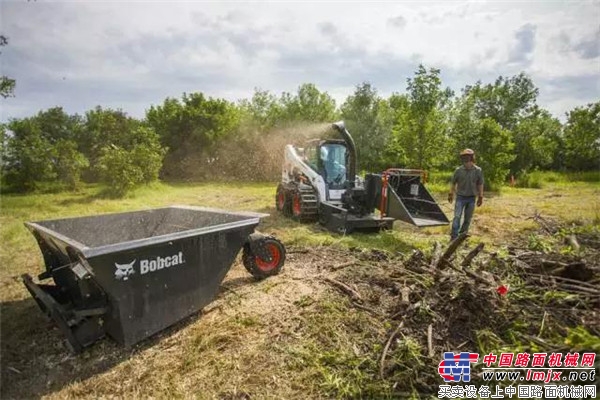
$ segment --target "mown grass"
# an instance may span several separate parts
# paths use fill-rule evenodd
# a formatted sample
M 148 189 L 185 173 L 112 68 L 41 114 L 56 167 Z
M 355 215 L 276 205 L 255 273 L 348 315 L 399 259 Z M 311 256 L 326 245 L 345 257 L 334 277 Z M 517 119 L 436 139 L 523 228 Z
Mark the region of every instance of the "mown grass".
M 448 227 L 421 229 L 397 222 L 393 230 L 375 235 L 358 234 L 346 236 L 331 234 L 316 224 L 301 224 L 278 215 L 274 208 L 275 183 L 241 184 L 237 183 L 171 184 L 158 183 L 138 189 L 123 199 L 106 198 L 100 186 L 86 186 L 77 192 L 2 195 L 0 215 L 0 276 L 3 340 L 8 332 L 41 364 L 32 367 L 40 375 L 23 377 L 5 368 L 29 364 L 30 360 L 10 358 L 12 365 L 3 365 L 3 397 L 18 397 L 18 393 L 33 394 L 25 386 L 40 387 L 41 393 L 56 398 L 83 397 L 237 398 L 385 398 L 393 395 L 393 382 L 378 379 L 375 373 L 384 338 L 390 328 L 352 307 L 346 298 L 321 292 L 304 294 L 289 288 L 290 282 L 300 284 L 302 267 L 298 266 L 296 281 L 285 280 L 285 273 L 275 278 L 234 288 L 222 306 L 224 311 L 194 317 L 169 330 L 160 339 L 143 344 L 132 351 L 122 350 L 110 341 L 104 341 L 72 359 L 58 341 L 51 350 L 44 349 L 42 360 L 33 356 L 42 350 L 29 337 L 41 337 L 48 328 L 41 324 L 40 314 L 17 278 L 22 273 L 37 274 L 44 269 L 37 243 L 22 224 L 27 221 L 125 211 L 180 204 L 265 212 L 271 215 L 261 223 L 260 230 L 277 236 L 288 246 L 313 248 L 318 246 L 384 250 L 393 253 L 407 253 L 416 248 L 429 252 L 435 241 L 448 242 Z M 477 209 L 472 227 L 472 242 L 484 242 L 490 251 L 500 251 L 520 237 L 531 237 L 530 246 L 556 246 L 536 236 L 537 225 L 531 218 L 535 212 L 560 221 L 574 229 L 596 229 L 600 222 L 600 183 L 573 181 L 562 175 L 555 182 L 548 180 L 539 189 L 504 187 L 501 193 L 487 193 L 483 206 Z M 401 337 L 391 357 L 408 380 L 413 379 L 411 367 L 423 362 L 418 342 L 410 337 Z M 452 218 L 452 209 L 445 199 L 447 187 L 443 178 L 428 186 L 448 216 Z M 260 293 L 259 300 L 272 302 L 256 305 L 252 312 L 238 310 L 249 299 L 243 292 Z M 479 334 L 480 348 L 496 349 L 501 340 L 482 330 Z M 82 372 L 73 381 L 60 376 L 73 370 Z M 573 331 L 572 340 L 587 340 L 584 333 Z M 232 279 L 246 279 L 238 266 Z M 416 390 L 404 396 L 419 397 Z M 17 381 L 22 388 L 9 386 Z M 327 260 L 332 266 L 337 260 Z
M 136 190 L 123 199 L 104 198 L 102 187 L 89 185 L 76 192 L 71 192 L 19 195 L 2 195 L 0 215 L 0 279 L 4 281 L 25 272 L 38 272 L 42 270 L 42 259 L 34 239 L 24 226 L 24 222 L 75 216 L 127 211 L 177 204 L 185 204 L 236 210 L 252 210 L 271 214 L 261 223 L 260 230 L 277 235 L 287 244 L 306 246 L 337 246 L 380 249 L 392 252 L 407 252 L 414 248 L 429 249 L 435 241 L 448 242 L 449 227 L 439 227 L 419 229 L 397 221 L 394 230 L 376 235 L 358 234 L 343 236 L 329 233 L 317 224 L 301 224 L 277 214 L 274 208 L 275 183 L 225 183 L 173 184 L 157 183 Z M 513 240 L 516 233 L 534 230 L 537 226 L 531 218 L 536 211 L 576 225 L 587 224 L 600 224 L 600 184 L 596 182 L 571 181 L 566 174 L 557 182 L 549 183 L 542 189 L 504 187 L 501 194 L 486 193 L 483 206 L 476 210 L 472 227 L 473 240 L 493 245 Z M 428 187 L 448 217 L 452 219 L 453 209 L 446 199 L 446 186 L 433 184 Z M 11 298 L 11 289 L 2 298 Z

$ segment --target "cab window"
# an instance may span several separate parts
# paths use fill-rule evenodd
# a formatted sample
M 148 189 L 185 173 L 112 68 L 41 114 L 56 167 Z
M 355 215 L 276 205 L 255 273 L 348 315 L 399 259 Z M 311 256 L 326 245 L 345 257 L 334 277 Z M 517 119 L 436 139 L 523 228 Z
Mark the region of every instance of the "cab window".
M 304 160 L 314 171 L 318 171 L 318 156 L 317 149 L 316 145 L 309 145 L 311 146 L 306 146 L 304 150 Z
M 323 144 L 320 149 L 320 155 L 322 168 L 320 173 L 324 178 L 330 189 L 343 189 L 346 182 L 346 146 L 339 144 Z

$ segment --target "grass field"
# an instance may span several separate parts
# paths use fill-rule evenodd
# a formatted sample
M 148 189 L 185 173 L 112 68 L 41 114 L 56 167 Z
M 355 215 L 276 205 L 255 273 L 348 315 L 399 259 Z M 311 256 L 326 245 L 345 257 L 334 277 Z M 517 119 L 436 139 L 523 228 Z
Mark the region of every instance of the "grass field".
M 58 398 L 91 397 L 139 398 L 143 397 L 210 398 L 242 399 L 267 398 L 388 397 L 394 395 L 395 381 L 376 378 L 372 372 L 377 369 L 375 352 L 379 352 L 390 326 L 375 322 L 369 315 L 351 308 L 347 300 L 318 279 L 329 271 L 374 249 L 397 255 L 409 254 L 414 248 L 429 252 L 435 242 L 448 243 L 448 227 L 420 229 L 398 222 L 392 231 L 371 235 L 342 236 L 330 234 L 315 224 L 300 224 L 277 215 L 274 206 L 275 184 L 156 184 L 138 189 L 124 199 L 103 198 L 100 186 L 86 186 L 78 192 L 2 196 L 0 223 L 0 282 L 2 358 L 2 398 L 43 397 Z M 41 254 L 33 237 L 22 224 L 27 221 L 151 208 L 172 204 L 186 204 L 236 210 L 251 210 L 271 214 L 260 225 L 259 230 L 275 235 L 291 249 L 286 266 L 279 276 L 258 282 L 251 279 L 238 260 L 228 274 L 218 297 L 207 309 L 131 349 L 121 349 L 107 338 L 78 356 L 71 356 L 63 346 L 60 333 L 46 321 L 18 278 L 23 273 L 38 274 L 44 270 Z M 530 217 L 537 213 L 560 222 L 562 226 L 597 231 L 600 225 L 600 184 L 592 182 L 573 182 L 557 179 L 537 189 L 504 187 L 500 194 L 487 194 L 483 206 L 476 210 L 470 243 L 484 242 L 488 252 L 501 250 L 514 243 L 535 240 L 538 226 Z M 404 346 L 396 356 L 400 365 L 423 364 L 422 349 L 407 339 Z M 445 185 L 434 183 L 432 191 L 450 218 L 453 213 L 445 199 Z M 549 245 L 566 251 L 562 243 L 549 237 Z M 418 390 L 414 388 L 405 395 L 416 396 Z

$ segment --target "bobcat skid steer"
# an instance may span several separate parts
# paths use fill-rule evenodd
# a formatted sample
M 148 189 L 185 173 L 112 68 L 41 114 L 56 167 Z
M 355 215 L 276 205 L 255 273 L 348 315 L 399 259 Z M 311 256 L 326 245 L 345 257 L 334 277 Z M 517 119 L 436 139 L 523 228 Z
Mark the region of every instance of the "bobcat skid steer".
M 357 155 L 354 141 L 345 127 L 344 121 L 333 123 L 333 128 L 341 134 L 342 139 L 316 139 L 307 142 L 303 148 L 288 144 L 285 149 L 281 183 L 277 186 L 276 199 L 276 208 L 285 215 L 290 216 L 299 221 L 318 221 L 331 231 L 341 233 L 350 233 L 354 231 L 376 232 L 382 229 L 391 229 L 395 218 L 419 226 L 431 226 L 448 224 L 448 220 L 435 201 L 422 184 L 422 171 L 393 169 L 387 170 L 380 174 L 367 174 L 363 180 L 356 175 Z M 378 208 L 379 213 L 373 213 Z

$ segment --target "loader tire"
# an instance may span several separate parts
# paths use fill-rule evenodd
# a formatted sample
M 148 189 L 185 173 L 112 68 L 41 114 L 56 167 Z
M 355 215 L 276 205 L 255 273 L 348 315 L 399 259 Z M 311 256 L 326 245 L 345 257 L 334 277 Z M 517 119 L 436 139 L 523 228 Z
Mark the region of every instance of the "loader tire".
M 266 236 L 262 242 L 264 249 L 269 252 L 272 260 L 265 260 L 258 255 L 254 254 L 249 243 L 244 244 L 242 259 L 244 266 L 251 275 L 260 280 L 276 275 L 280 272 L 284 264 L 286 256 L 286 251 L 284 245 L 277 239 L 271 236 Z
M 275 199 L 275 204 L 277 211 L 282 213 L 286 216 L 291 216 L 291 197 L 289 191 L 284 188 L 282 184 L 279 184 L 277 188 Z
M 308 186 L 301 186 L 292 192 L 291 205 L 292 217 L 298 221 L 302 222 L 315 221 L 318 217 L 318 206 L 316 193 L 312 187 Z

